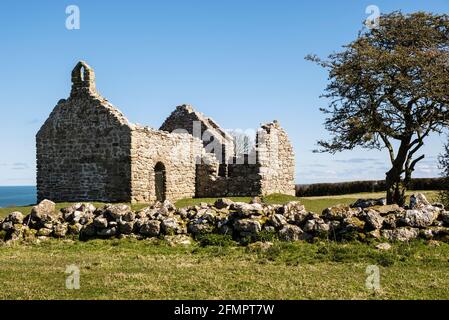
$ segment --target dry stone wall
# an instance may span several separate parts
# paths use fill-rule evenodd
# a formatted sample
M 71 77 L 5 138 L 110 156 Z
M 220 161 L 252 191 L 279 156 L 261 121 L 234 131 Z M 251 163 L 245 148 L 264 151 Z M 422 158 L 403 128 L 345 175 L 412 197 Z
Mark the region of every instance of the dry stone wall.
M 295 241 L 301 240 L 312 241 L 323 239 L 327 241 L 347 241 L 356 240 L 370 243 L 384 241 L 410 241 L 417 238 L 425 239 L 432 243 L 439 241 L 449 242 L 449 212 L 440 204 L 430 204 L 422 194 L 411 195 L 410 206 L 403 208 L 393 205 L 373 205 L 373 199 L 359 201 L 351 206 L 339 205 L 325 209 L 321 215 L 308 211 L 300 202 L 291 202 L 281 205 L 265 204 L 255 197 L 250 203 L 234 202 L 228 199 L 219 199 L 213 205 L 205 203 L 184 208 L 177 208 L 168 201 L 158 203 L 135 212 L 128 205 L 107 205 L 98 208 L 88 203 L 78 203 L 57 212 L 55 203 L 47 200 L 32 208 L 31 213 L 25 216 L 22 212 L 13 212 L 0 222 L 0 246 L 3 241 L 42 241 L 50 238 L 79 237 L 82 241 L 94 238 L 135 238 L 139 239 L 161 237 L 171 242 L 175 241 L 184 244 L 191 242 L 190 235 L 199 240 L 209 234 L 221 234 L 245 244 L 249 242 L 274 240 Z M 385 251 L 390 247 L 387 243 L 381 243 L 375 247 Z

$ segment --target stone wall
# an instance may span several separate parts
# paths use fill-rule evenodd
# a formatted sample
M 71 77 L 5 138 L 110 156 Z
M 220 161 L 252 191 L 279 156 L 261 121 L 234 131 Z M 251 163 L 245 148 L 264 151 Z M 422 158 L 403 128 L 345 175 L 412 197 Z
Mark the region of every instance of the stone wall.
M 72 89 L 70 97 L 59 101 L 48 119 L 37 134 L 37 184 L 39 201 L 45 199 L 51 199 L 55 201 L 129 201 L 130 190 L 131 164 L 130 156 L 131 144 L 131 133 L 130 126 L 123 114 L 97 93 L 94 82 L 95 78 L 93 70 L 84 62 L 80 62 L 72 72 Z
M 70 97 L 60 101 L 37 135 L 37 187 L 39 200 L 66 201 L 149 202 L 168 200 L 172 201 L 192 197 L 251 196 L 281 193 L 294 195 L 294 154 L 286 132 L 275 122 L 262 126 L 258 133 L 256 146 L 249 155 L 235 157 L 233 139 L 211 119 L 196 111 L 189 105 L 178 106 L 158 130 L 130 124 L 124 115 L 98 93 L 96 89 L 94 71 L 84 62 L 79 62 L 72 72 L 72 87 Z
M 245 162 L 238 160 L 234 160 L 234 163 L 226 165 L 227 167 L 227 176 L 225 177 L 219 175 L 219 161 L 212 155 L 208 154 L 202 158 L 201 164 L 197 165 L 197 177 L 196 196 L 201 197 L 241 196 L 256 196 L 261 194 L 261 180 L 259 164 L 249 164 L 247 158 Z
M 253 155 L 242 155 L 238 157 L 233 159 L 232 163 L 228 164 L 228 177 L 229 181 L 228 188 L 228 194 L 235 196 L 257 196 L 262 195 L 261 189 L 261 185 L 260 164 L 255 162 L 256 157 L 255 155 L 256 151 L 252 150 Z
M 215 121 L 199 112 L 195 111 L 191 105 L 182 105 L 177 107 L 175 111 L 167 118 L 161 127 L 160 130 L 171 132 L 181 130 L 190 134 L 203 141 L 203 145 L 207 152 L 215 154 L 216 158 L 223 164 L 234 155 L 234 147 L 233 138 L 221 128 Z
M 196 158 L 200 157 L 203 149 L 201 141 L 188 134 L 175 134 L 152 129 L 147 127 L 134 126 L 132 133 L 131 153 L 132 163 L 132 193 L 131 200 L 134 202 L 144 202 L 148 203 L 156 201 L 155 180 L 155 167 L 157 163 L 162 163 L 165 168 L 165 196 L 167 200 L 174 201 L 184 198 L 190 198 L 195 197 Z
M 279 125 L 277 121 L 268 124 L 262 125 L 258 131 L 256 147 L 251 151 L 249 155 L 243 155 L 238 158 L 234 157 L 226 166 L 227 175 L 224 177 L 219 175 L 219 162 L 211 154 L 203 158 L 201 163 L 197 168 L 197 197 L 243 196 L 267 195 L 277 193 L 291 195 L 295 195 L 295 185 L 294 181 L 295 173 L 295 163 L 293 149 L 286 133 Z
M 300 202 L 291 202 L 281 205 L 261 203 L 259 198 L 254 198 L 250 203 L 234 202 L 228 199 L 218 199 L 213 205 L 208 203 L 178 209 L 168 201 L 158 203 L 134 213 L 128 205 L 108 205 L 98 208 L 88 203 L 77 203 L 58 212 L 54 202 L 45 200 L 32 208 L 31 213 L 25 216 L 22 212 L 13 212 L 0 221 L 0 241 L 42 241 L 52 237 L 59 238 L 79 236 L 81 240 L 96 238 L 135 238 L 139 239 L 161 237 L 171 242 L 172 237 L 178 237 L 184 242 L 190 242 L 189 235 L 201 240 L 207 234 L 221 234 L 243 243 L 275 240 L 296 241 L 300 240 L 313 241 L 350 241 L 355 240 L 371 244 L 381 241 L 408 241 L 418 238 L 430 241 L 440 241 L 449 242 L 449 212 L 440 204 L 430 204 L 422 193 L 410 196 L 410 205 L 404 209 L 394 205 L 383 205 L 386 199 L 360 199 L 351 206 L 339 205 L 327 208 L 320 214 L 309 212 Z M 390 247 L 388 243 L 381 243 L 375 247 L 385 251 Z
M 282 129 L 277 121 L 263 125 L 257 135 L 257 161 L 260 165 L 261 185 L 261 194 L 265 195 L 277 193 L 295 196 L 295 158 L 292 146 L 284 129 Z

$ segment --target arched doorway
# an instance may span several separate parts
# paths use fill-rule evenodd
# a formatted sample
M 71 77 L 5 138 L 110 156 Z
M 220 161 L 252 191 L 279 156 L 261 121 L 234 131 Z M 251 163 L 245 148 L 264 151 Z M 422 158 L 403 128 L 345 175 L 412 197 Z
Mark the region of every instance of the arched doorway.
M 166 173 L 165 166 L 162 162 L 158 162 L 155 166 L 154 170 L 155 176 L 155 189 L 156 197 L 157 201 L 158 201 L 162 202 L 166 200 Z

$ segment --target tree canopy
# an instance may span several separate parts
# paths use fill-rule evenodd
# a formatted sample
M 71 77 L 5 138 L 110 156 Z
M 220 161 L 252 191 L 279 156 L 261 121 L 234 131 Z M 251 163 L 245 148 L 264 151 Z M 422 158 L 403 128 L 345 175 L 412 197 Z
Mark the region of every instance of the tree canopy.
M 388 193 L 389 202 L 401 203 L 404 199 L 404 187 L 408 184 L 417 163 L 424 158 L 424 154 L 417 154 L 427 136 L 433 132 L 441 133 L 449 124 L 449 16 L 445 14 L 438 15 L 422 12 L 407 14 L 394 12 L 380 16 L 378 27 L 373 29 L 363 28 L 356 40 L 343 47 L 343 51 L 331 54 L 325 61 L 312 55 L 305 58 L 317 63 L 329 71 L 329 83 L 322 97 L 329 99 L 329 107 L 320 109 L 326 114 L 325 127 L 333 137 L 328 141 L 322 140 L 318 142 L 321 151 L 333 153 L 358 147 L 388 150 L 392 168 L 387 174 L 387 185 L 396 186 Z M 392 141 L 397 141 L 397 149 Z

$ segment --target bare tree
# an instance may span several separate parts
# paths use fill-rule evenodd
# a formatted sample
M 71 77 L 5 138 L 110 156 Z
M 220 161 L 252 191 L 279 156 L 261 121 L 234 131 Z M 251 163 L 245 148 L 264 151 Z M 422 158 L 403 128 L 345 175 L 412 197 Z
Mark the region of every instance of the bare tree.
M 233 130 L 229 132 L 232 137 L 233 137 L 234 143 L 234 152 L 236 156 L 247 154 L 249 154 L 252 149 L 254 146 L 254 140 L 252 136 L 240 130 Z

